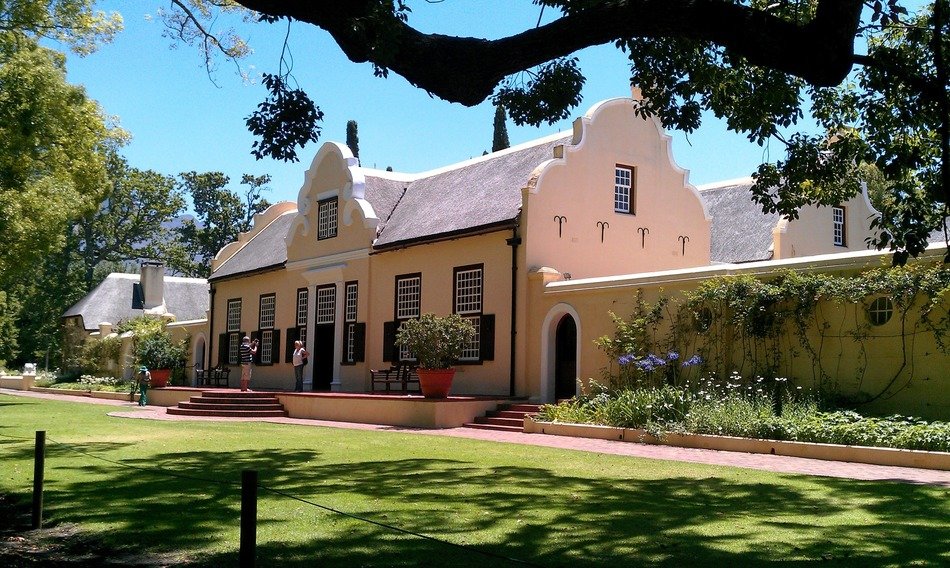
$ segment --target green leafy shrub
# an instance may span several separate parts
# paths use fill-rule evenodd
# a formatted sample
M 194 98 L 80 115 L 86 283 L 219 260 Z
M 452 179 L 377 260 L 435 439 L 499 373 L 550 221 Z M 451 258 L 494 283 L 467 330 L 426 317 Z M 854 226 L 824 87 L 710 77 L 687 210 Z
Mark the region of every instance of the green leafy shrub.
M 475 332 L 473 324 L 456 314 L 441 317 L 427 312 L 417 319 L 403 321 L 397 333 L 396 344 L 410 350 L 415 356 L 420 367 L 426 369 L 443 369 L 451 367 L 462 354 L 464 347 L 473 339 Z
M 865 417 L 851 410 L 822 411 L 816 397 L 784 390 L 781 383 L 772 383 L 758 378 L 752 381 L 726 381 L 724 385 L 708 378 L 698 385 L 628 388 L 612 390 L 593 381 L 589 393 L 559 404 L 542 406 L 538 417 L 540 421 L 591 424 L 630 428 L 641 428 L 653 433 L 678 432 L 821 443 L 898 448 L 950 452 L 950 423 L 932 422 L 905 416 Z

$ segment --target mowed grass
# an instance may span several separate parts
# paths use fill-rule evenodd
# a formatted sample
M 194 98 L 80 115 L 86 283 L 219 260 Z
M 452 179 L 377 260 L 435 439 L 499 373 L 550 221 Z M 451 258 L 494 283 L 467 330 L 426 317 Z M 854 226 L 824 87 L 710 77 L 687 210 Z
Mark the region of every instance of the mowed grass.
M 425 435 L 241 422 L 168 422 L 107 417 L 115 407 L 0 396 L 0 492 L 17 494 L 28 501 L 32 485 L 33 431 L 47 430 L 45 513 L 46 523 L 73 522 L 118 548 L 142 546 L 156 552 L 182 553 L 198 566 L 237 566 L 241 470 L 256 469 L 260 476 L 258 550 L 259 566 L 517 566 L 501 556 L 541 566 L 746 566 L 773 562 L 798 565 L 865 566 L 947 566 L 950 562 L 950 489 L 893 482 L 870 482 L 791 475 Z M 272 490 L 453 544 L 424 539 L 334 513 L 277 493 Z

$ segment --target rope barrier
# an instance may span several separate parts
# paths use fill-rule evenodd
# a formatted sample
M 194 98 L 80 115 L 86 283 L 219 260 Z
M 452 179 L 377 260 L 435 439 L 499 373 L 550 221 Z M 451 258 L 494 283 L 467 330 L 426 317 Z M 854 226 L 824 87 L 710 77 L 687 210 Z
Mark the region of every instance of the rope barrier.
M 543 568 L 543 565 L 477 548 L 468 545 L 456 543 L 373 520 L 311 501 L 259 483 L 258 487 L 270 493 L 309 505 L 322 510 L 355 520 L 399 533 L 434 542 L 491 558 L 505 561 L 516 564 L 538 568 Z M 137 471 L 151 473 L 155 475 L 206 483 L 240 487 L 240 481 L 230 481 L 200 477 L 147 467 L 139 466 L 99 456 L 87 451 L 81 450 L 67 443 L 48 438 L 47 440 L 71 452 L 120 467 Z M 32 439 L 0 434 L 0 437 L 30 442 Z

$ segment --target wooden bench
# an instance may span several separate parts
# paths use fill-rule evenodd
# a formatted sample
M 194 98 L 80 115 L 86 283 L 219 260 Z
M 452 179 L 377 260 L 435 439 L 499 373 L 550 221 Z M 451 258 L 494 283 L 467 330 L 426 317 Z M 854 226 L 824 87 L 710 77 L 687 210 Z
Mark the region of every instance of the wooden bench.
M 196 386 L 205 386 L 228 387 L 229 383 L 230 367 L 220 367 L 209 369 L 196 369 Z
M 387 369 L 379 370 L 371 370 L 371 388 L 372 392 L 393 392 L 410 393 L 410 385 L 415 385 L 415 391 L 420 392 L 419 382 L 419 378 L 415 371 L 415 366 L 407 364 L 398 364 Z

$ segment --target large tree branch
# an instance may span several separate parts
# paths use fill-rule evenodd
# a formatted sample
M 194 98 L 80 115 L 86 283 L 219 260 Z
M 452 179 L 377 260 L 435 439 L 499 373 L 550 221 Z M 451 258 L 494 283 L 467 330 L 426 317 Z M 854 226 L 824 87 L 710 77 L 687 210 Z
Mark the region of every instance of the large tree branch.
M 267 15 L 288 17 L 320 27 L 328 32 L 353 62 L 370 62 L 398 73 L 417 86 L 445 100 L 474 106 L 489 96 L 504 77 L 587 47 L 633 37 L 685 37 L 715 43 L 757 65 L 770 67 L 799 77 L 816 86 L 832 86 L 841 82 L 851 69 L 854 52 L 853 46 L 862 8 L 862 0 L 819 0 L 815 19 L 800 25 L 778 18 L 764 11 L 719 0 L 607 0 L 595 6 L 512 36 L 493 40 L 422 33 L 380 8 L 377 0 L 325 3 L 306 0 L 235 0 L 243 6 Z

